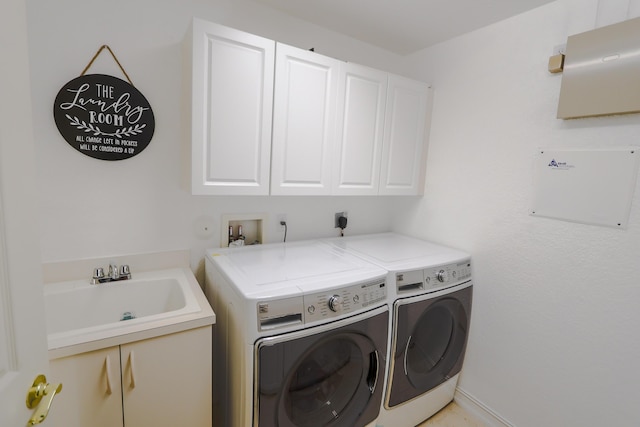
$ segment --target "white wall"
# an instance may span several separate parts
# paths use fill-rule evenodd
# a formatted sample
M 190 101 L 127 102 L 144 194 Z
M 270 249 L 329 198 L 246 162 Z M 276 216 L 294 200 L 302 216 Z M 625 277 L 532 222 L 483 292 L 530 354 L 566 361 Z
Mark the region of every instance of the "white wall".
M 266 228 L 272 242 L 284 237 L 275 215 L 286 212 L 289 241 L 320 236 L 335 236 L 334 212 L 346 210 L 349 216 L 348 234 L 389 230 L 393 205 L 387 200 L 374 198 L 236 197 L 194 197 L 181 184 L 181 144 L 181 116 L 180 103 L 182 84 L 181 44 L 193 16 L 230 26 L 303 48 L 315 47 L 315 52 L 391 71 L 398 58 L 387 52 L 294 19 L 248 1 L 238 0 L 113 0 L 27 0 L 36 149 L 39 174 L 42 259 L 46 262 L 181 249 L 192 249 L 192 268 L 201 260 L 207 247 L 218 247 L 221 216 L 228 213 L 268 213 L 272 218 Z M 139 90 L 145 95 L 154 110 L 156 127 L 152 141 L 142 153 L 125 161 L 110 162 L 93 159 L 77 152 L 66 143 L 57 130 L 53 119 L 52 108 L 56 94 L 65 83 L 78 76 L 102 43 L 110 46 Z M 106 49 L 89 71 L 124 78 Z M 213 223 L 214 235 L 201 240 L 197 226 Z
M 517 427 L 618 426 L 640 426 L 640 337 L 640 309 L 640 184 L 637 184 L 627 230 L 622 230 L 533 217 L 528 214 L 532 193 L 533 159 L 537 148 L 640 146 L 640 115 L 562 121 L 555 118 L 562 76 L 547 73 L 547 62 L 556 44 L 564 43 L 569 35 L 593 29 L 597 19 L 597 1 L 560 1 L 434 47 L 408 58 L 406 65 L 417 76 L 434 82 L 435 98 L 425 193 L 424 199 L 407 201 L 393 228 L 467 250 L 473 255 L 475 284 L 471 336 L 459 388 Z
M 626 231 L 531 217 L 528 213 L 531 196 L 533 155 L 538 147 L 601 147 L 639 144 L 640 115 L 580 120 L 565 122 L 555 119 L 561 77 L 545 71 L 553 46 L 565 42 L 568 35 L 591 29 L 600 19 L 597 0 L 562 0 L 403 59 L 245 1 L 117 0 L 27 0 L 36 148 L 39 171 L 42 258 L 45 262 L 184 248 L 193 249 L 192 263 L 196 265 L 205 248 L 218 245 L 219 235 L 201 241 L 195 228 L 202 216 L 214 221 L 217 230 L 222 213 L 288 213 L 289 239 L 334 235 L 333 211 L 349 211 L 349 233 L 373 232 L 391 228 L 468 250 L 474 257 L 475 293 L 471 336 L 460 388 L 512 424 L 521 427 L 639 425 L 639 341 L 636 326 L 640 324 L 640 201 L 638 185 Z M 180 99 L 181 94 L 180 43 L 193 15 L 302 47 L 315 47 L 320 53 L 396 72 L 398 67 L 435 85 L 435 97 L 425 198 L 193 197 L 180 186 Z M 74 151 L 57 132 L 51 112 L 54 98 L 61 86 L 79 74 L 99 46 L 106 42 L 113 48 L 139 90 L 149 99 L 156 117 L 156 133 L 148 148 L 136 157 L 116 163 L 95 160 Z M 91 71 L 119 75 L 108 56 L 104 53 Z M 274 217 L 273 240 L 280 239 Z

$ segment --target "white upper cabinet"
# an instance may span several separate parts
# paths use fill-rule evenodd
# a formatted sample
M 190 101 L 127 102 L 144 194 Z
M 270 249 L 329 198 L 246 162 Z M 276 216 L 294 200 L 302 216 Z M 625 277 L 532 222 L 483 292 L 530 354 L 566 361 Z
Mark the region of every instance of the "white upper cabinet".
M 190 100 L 183 108 L 191 119 L 188 138 L 191 142 L 191 192 L 199 195 L 423 195 L 431 104 L 431 91 L 427 84 L 335 59 L 195 18 L 186 57 L 191 70 L 187 75 Z
M 192 155 L 192 193 L 214 195 L 267 195 L 269 191 L 269 160 L 271 145 L 275 42 L 267 39 L 200 20 L 194 19 L 191 52 L 191 93 L 192 123 L 191 127 Z
M 323 56 L 313 52 L 277 43 L 276 60 L 271 171 L 271 195 L 331 195 L 331 175 L 332 151 L 335 138 L 336 106 L 339 74 L 343 63 L 335 59 Z
M 431 91 L 429 85 L 394 75 L 389 75 L 385 120 L 379 195 L 423 195 L 426 167 L 426 160 L 431 108 Z
M 345 66 L 345 72 L 341 74 L 338 96 L 336 148 L 334 153 L 333 176 L 333 194 L 346 195 L 377 195 L 379 182 L 388 74 L 384 72 L 348 62 Z

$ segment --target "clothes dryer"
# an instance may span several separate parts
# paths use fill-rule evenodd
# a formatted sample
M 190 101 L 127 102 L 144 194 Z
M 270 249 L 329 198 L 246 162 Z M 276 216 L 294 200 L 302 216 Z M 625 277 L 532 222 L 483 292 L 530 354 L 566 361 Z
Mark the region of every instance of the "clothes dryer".
M 470 322 L 472 297 L 471 259 L 469 255 L 461 251 L 395 233 L 377 234 L 329 239 L 324 241 L 382 267 L 388 272 L 387 282 L 393 307 L 390 327 L 391 333 L 391 346 L 385 399 L 377 425 L 387 427 L 413 427 L 430 417 L 452 401 L 464 358 Z
M 385 270 L 344 251 L 317 241 L 261 245 L 209 250 L 206 256 L 206 294 L 217 315 L 213 344 L 214 364 L 214 425 L 239 427 L 330 426 L 338 427 L 373 426 L 380 412 L 387 364 L 389 311 Z

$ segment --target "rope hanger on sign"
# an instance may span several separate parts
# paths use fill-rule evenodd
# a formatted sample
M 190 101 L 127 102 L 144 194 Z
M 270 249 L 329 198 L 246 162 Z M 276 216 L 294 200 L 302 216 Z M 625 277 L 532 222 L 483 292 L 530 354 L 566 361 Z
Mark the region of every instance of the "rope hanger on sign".
M 105 48 L 109 51 L 114 60 L 119 67 L 130 84 L 134 86 L 129 76 L 126 72 L 121 64 L 111 49 L 108 45 L 102 45 L 95 54 L 89 63 L 82 72 L 80 76 L 84 76 L 93 63 L 100 54 Z

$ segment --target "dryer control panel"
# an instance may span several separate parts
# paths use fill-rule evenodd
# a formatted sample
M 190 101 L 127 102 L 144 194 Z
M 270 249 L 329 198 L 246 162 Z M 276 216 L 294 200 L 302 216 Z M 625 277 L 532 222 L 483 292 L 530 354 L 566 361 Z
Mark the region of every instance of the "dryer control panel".
M 404 271 L 395 273 L 396 288 L 398 295 L 406 295 L 431 291 L 441 288 L 446 288 L 461 282 L 471 279 L 471 264 L 470 260 L 465 260 L 457 263 L 447 264 L 431 267 L 421 270 Z
M 424 270 L 424 277 L 426 289 L 434 289 L 442 287 L 447 287 L 460 282 L 471 279 L 471 262 L 467 260 L 467 261 L 430 268 Z
M 304 296 L 304 310 L 305 323 L 315 322 L 361 311 L 386 302 L 387 294 L 387 290 L 385 281 L 372 281 L 374 282 L 363 283 L 342 288 L 315 293 Z

